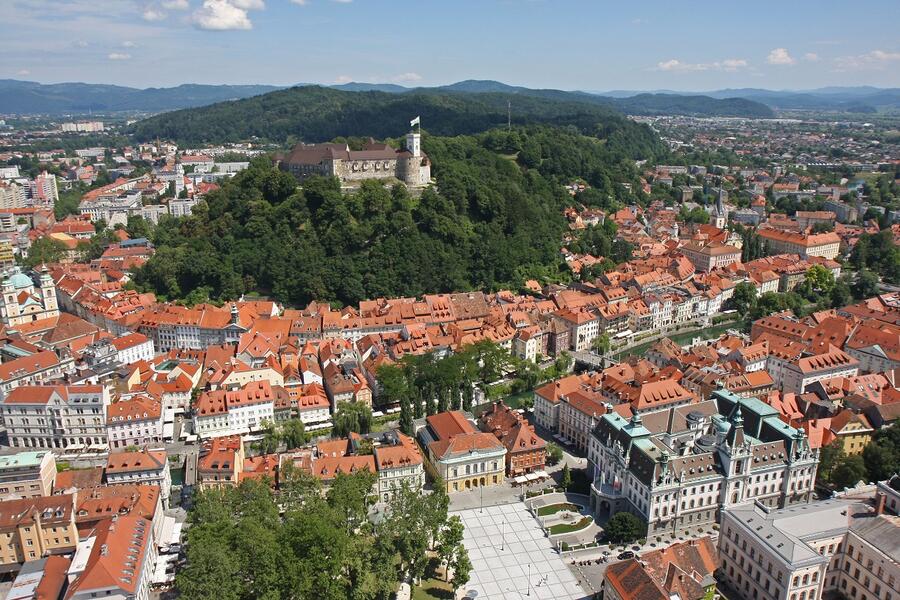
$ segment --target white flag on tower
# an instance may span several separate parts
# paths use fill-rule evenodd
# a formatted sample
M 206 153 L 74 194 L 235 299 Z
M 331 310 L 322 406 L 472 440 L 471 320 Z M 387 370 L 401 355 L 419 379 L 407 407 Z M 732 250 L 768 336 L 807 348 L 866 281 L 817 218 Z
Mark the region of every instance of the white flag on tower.
M 411 120 L 410 122 L 410 126 L 412 127 L 420 124 L 420 116 L 417 116 L 417 117 Z

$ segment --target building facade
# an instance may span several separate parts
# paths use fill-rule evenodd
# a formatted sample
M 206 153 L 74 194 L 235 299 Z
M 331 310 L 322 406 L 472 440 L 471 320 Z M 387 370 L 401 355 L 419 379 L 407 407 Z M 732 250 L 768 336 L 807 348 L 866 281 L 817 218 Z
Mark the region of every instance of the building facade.
M 613 411 L 603 415 L 593 433 L 588 455 L 594 478 L 591 488 L 591 508 L 600 515 L 626 510 L 647 522 L 648 535 L 716 522 L 721 509 L 758 499 L 768 506 L 780 507 L 808 501 L 812 493 L 818 461 L 818 451 L 811 449 L 804 433 L 783 423 L 775 409 L 754 398 L 744 398 L 720 389 L 712 393 L 711 400 L 648 413 L 635 413 L 629 421 Z
M 10 455 L 0 456 L 0 501 L 20 499 L 52 495 L 56 474 L 56 462 L 52 453 L 48 451 L 38 451 L 36 452 L 21 452 Z
M 42 448 L 56 450 L 70 449 L 74 447 L 106 449 L 107 443 L 106 415 L 109 404 L 109 392 L 103 385 L 70 385 L 66 386 L 20 386 L 5 396 L 0 404 L 3 424 L 7 429 L 10 445 L 17 448 Z

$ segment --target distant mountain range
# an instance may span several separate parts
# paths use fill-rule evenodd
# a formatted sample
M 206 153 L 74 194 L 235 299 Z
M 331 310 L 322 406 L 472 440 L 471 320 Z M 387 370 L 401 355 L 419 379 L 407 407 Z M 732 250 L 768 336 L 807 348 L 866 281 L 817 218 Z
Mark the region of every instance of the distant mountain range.
M 764 104 L 774 109 L 792 110 L 790 109 L 859 112 L 874 112 L 879 110 L 900 108 L 900 88 L 880 88 L 869 86 L 847 87 L 832 86 L 808 90 L 771 90 L 756 88 L 725 89 L 701 92 L 681 92 L 669 90 L 653 90 L 651 94 L 680 95 L 701 95 L 719 99 L 737 97 Z M 617 98 L 627 98 L 646 93 L 632 90 L 613 90 L 605 92 L 593 92 L 599 95 Z
M 187 84 L 169 88 L 153 88 L 141 89 L 111 85 L 76 83 L 42 84 L 34 82 L 4 79 L 0 81 L 0 114 L 85 114 L 89 112 L 116 112 L 133 111 L 158 112 L 206 105 L 221 101 L 239 99 L 266 93 L 282 88 L 276 86 L 256 85 L 237 86 L 227 85 L 214 86 L 210 85 Z
M 443 86 L 431 87 L 406 87 L 395 84 L 353 82 L 328 87 L 347 92 L 364 92 L 375 91 L 396 94 L 418 93 L 429 94 L 463 93 L 474 94 L 484 93 L 507 94 L 609 106 L 630 114 L 677 114 L 719 116 L 772 117 L 774 109 L 834 110 L 865 113 L 879 110 L 900 108 L 900 88 L 883 89 L 868 86 L 854 87 L 829 87 L 810 90 L 770 90 L 754 88 L 725 89 L 702 92 L 614 90 L 605 92 L 538 89 L 510 85 L 491 80 L 467 80 Z M 256 85 L 215 85 L 187 84 L 169 88 L 152 88 L 142 89 L 113 85 L 74 83 L 46 84 L 8 79 L 0 81 L 0 114 L 81 114 L 89 112 L 159 112 L 203 106 L 219 102 L 247 98 L 286 88 L 282 86 Z

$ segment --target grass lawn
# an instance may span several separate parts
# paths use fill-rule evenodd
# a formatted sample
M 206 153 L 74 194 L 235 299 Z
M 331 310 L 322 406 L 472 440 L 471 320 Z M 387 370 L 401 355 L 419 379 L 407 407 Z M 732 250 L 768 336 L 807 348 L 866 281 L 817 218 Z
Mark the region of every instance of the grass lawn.
M 575 532 L 585 528 L 593 521 L 590 517 L 584 517 L 577 522 L 569 524 L 567 523 L 561 524 L 557 524 L 549 527 L 548 531 L 552 535 Z
M 574 512 L 578 512 L 582 509 L 580 506 L 570 503 L 558 503 L 549 505 L 538 508 L 537 512 L 538 516 L 547 516 L 565 510 Z
M 448 600 L 454 597 L 453 589 L 450 584 L 439 579 L 429 578 L 431 579 L 423 579 L 421 585 L 412 588 L 412 600 Z

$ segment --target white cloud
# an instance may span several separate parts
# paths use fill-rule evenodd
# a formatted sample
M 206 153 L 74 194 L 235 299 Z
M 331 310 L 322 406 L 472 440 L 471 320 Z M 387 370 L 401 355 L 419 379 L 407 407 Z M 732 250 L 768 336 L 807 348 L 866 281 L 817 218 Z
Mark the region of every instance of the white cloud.
M 82 40 L 78 40 L 74 42 L 73 41 L 73 45 L 80 48 L 85 48 L 89 45 L 87 41 Z
M 118 61 L 127 60 L 131 59 L 131 55 L 127 53 L 120 53 L 115 52 L 108 54 L 108 59 L 111 60 Z
M 173 10 L 189 10 L 189 4 L 188 0 L 164 0 L 162 3 L 162 7 L 166 9 Z
M 804 55 L 803 59 L 809 62 L 816 62 L 820 60 L 820 59 L 819 55 L 815 53 L 810 52 L 805 54 Z
M 741 59 L 727 59 L 720 61 L 716 61 L 709 63 L 687 63 L 674 59 L 669 59 L 671 60 L 659 62 L 654 70 L 676 72 L 705 71 L 720 71 L 733 72 L 748 66 L 747 60 Z
M 27 69 L 22 69 L 17 72 L 18 77 L 19 76 L 25 76 L 30 75 L 30 71 Z
M 790 56 L 789 52 L 784 48 L 776 48 L 770 52 L 767 58 L 767 63 L 774 65 L 791 65 L 796 62 L 794 58 Z
M 148 7 L 142 14 L 142 18 L 146 21 L 154 22 L 155 21 L 160 21 L 166 18 L 166 13 L 154 8 Z
M 859 69 L 883 69 L 890 63 L 900 61 L 900 52 L 891 52 L 880 50 L 874 50 L 865 54 L 853 56 L 845 56 L 835 59 L 836 70 L 841 71 Z
M 353 81 L 353 78 L 349 76 L 345 75 L 339 75 L 335 80 L 336 85 L 337 84 L 342 84 L 349 83 Z
M 304 6 L 308 5 L 308 0 L 290 0 L 292 3 L 297 5 Z
M 405 83 L 418 82 L 422 80 L 422 76 L 420 74 L 413 72 L 407 72 L 396 75 L 391 78 L 391 81 L 397 83 Z
M 248 10 L 259 10 L 265 7 L 263 0 L 204 0 L 202 7 L 193 13 L 194 24 L 201 29 L 222 31 L 227 30 L 247 30 L 252 29 L 252 24 L 248 15 Z
M 346 4 L 352 3 L 353 0 L 333 0 L 333 2 L 339 3 Z
M 126 48 L 134 48 L 137 46 L 135 42 L 131 41 L 123 41 L 121 45 Z

